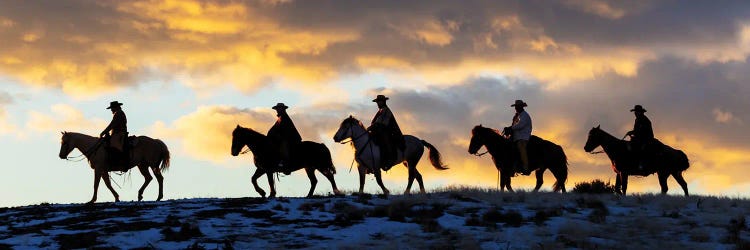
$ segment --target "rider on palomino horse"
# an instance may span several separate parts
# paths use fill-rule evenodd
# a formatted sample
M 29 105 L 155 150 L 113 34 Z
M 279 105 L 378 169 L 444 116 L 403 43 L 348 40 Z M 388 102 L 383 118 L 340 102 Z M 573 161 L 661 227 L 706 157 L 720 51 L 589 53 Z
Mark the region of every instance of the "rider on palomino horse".
M 379 109 L 372 121 L 370 126 L 367 130 L 371 132 L 373 136 L 375 144 L 379 146 L 382 165 L 387 170 L 394 165 L 393 163 L 397 157 L 397 150 L 396 146 L 403 151 L 405 148 L 405 142 L 404 137 L 396 120 L 392 112 L 386 104 L 386 102 L 389 98 L 382 95 L 377 95 L 377 97 L 372 101 L 377 103 Z
M 634 112 L 636 118 L 634 123 L 634 127 L 632 131 L 627 132 L 626 136 L 631 136 L 631 150 L 637 158 L 639 163 L 639 170 L 643 170 L 643 161 L 647 153 L 646 147 L 654 141 L 654 135 L 651 122 L 648 117 L 645 116 L 645 112 L 648 112 L 640 105 L 635 105 L 635 107 L 629 111 Z
M 126 144 L 126 138 L 128 137 L 127 124 L 127 119 L 125 114 L 121 107 L 124 104 L 114 101 L 105 109 L 110 109 L 113 114 L 112 122 L 100 133 L 100 137 L 105 137 L 109 135 L 108 145 L 106 146 L 107 150 L 107 158 L 111 165 L 118 166 L 127 169 L 129 160 Z
M 294 124 L 286 111 L 288 107 L 282 103 L 278 103 L 276 106 L 272 107 L 277 113 L 277 119 L 274 125 L 270 129 L 267 134 L 270 140 L 272 150 L 279 153 L 280 159 L 277 167 L 282 170 L 287 175 L 291 174 L 292 160 L 291 155 L 292 149 L 296 148 L 302 141 L 302 139 Z
M 515 108 L 516 112 L 513 118 L 512 125 L 511 127 L 506 127 L 503 131 L 512 130 L 512 140 L 516 143 L 523 168 L 520 172 L 524 175 L 530 175 L 531 172 L 529 166 L 529 162 L 527 150 L 528 143 L 532 132 L 532 121 L 529 114 L 523 109 L 528 105 L 521 100 L 517 100 L 510 106 Z

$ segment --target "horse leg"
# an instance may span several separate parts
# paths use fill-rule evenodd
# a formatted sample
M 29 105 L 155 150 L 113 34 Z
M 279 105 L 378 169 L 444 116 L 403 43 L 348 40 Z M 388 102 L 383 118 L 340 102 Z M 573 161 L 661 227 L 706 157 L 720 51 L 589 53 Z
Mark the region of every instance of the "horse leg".
M 148 169 L 148 167 L 143 167 L 139 166 L 138 168 L 140 172 L 143 176 L 144 178 L 144 182 L 138 192 L 138 201 L 142 201 L 143 197 L 143 193 L 145 189 L 152 180 L 153 178 L 149 172 Z
M 363 190 L 365 183 L 366 176 L 365 172 L 365 168 L 360 165 L 358 165 L 359 179 L 359 184 L 360 182 L 359 189 L 359 194 L 363 194 Z
M 661 188 L 661 194 L 663 195 L 667 193 L 668 189 L 667 183 L 667 179 L 669 176 L 669 174 L 661 172 L 658 172 L 657 174 Z
M 413 162 L 415 163 L 409 166 L 414 169 L 415 177 L 419 185 L 420 189 L 420 193 L 422 194 L 426 193 L 424 185 L 423 180 L 421 173 L 420 174 L 417 168 L 416 168 L 418 160 Z
M 275 179 L 274 181 L 273 176 L 274 172 L 266 172 L 266 175 L 268 180 L 270 191 L 269 198 L 274 198 L 276 194 L 275 183 Z
M 252 176 L 251 179 L 251 183 L 253 184 L 255 191 L 259 193 L 263 199 L 264 198 L 266 197 L 266 195 L 265 191 L 261 188 L 260 187 L 257 182 L 257 179 L 265 173 L 263 170 L 262 172 L 260 168 L 256 168 L 256 170 Z
M 382 181 L 381 171 L 380 169 L 376 169 L 374 172 L 374 174 L 376 178 L 377 183 L 381 188 L 385 196 L 389 195 L 390 191 L 385 187 Z
M 543 184 L 543 178 L 544 170 L 546 170 L 541 168 L 536 171 L 535 170 L 536 181 L 536 185 L 533 191 L 534 192 L 538 192 L 538 191 Z
M 155 176 L 159 186 L 159 192 L 156 201 L 158 201 L 162 200 L 163 196 L 163 182 L 164 178 L 161 172 L 161 170 L 157 167 L 153 167 L 151 168 Z
M 685 196 L 689 196 L 687 183 L 686 182 L 683 177 L 681 172 L 674 172 L 676 173 L 672 173 L 672 175 L 676 181 L 677 181 L 684 191 Z
M 315 175 L 315 169 L 311 168 L 305 168 L 305 170 L 310 181 L 311 185 L 310 189 L 307 195 L 308 198 L 312 197 L 317 183 L 317 179 Z
M 624 192 L 622 190 L 621 175 L 620 173 L 616 173 L 615 184 L 615 192 L 618 194 L 624 194 Z
M 628 182 L 628 175 L 626 174 L 620 174 L 621 179 L 622 191 L 622 195 L 626 195 L 626 193 Z
M 407 186 L 404 192 L 405 195 L 409 195 L 411 187 L 415 178 L 415 169 L 410 168 L 408 162 L 407 162 L 402 163 L 407 167 L 408 173 L 408 181 Z
M 92 203 L 96 202 L 99 183 L 100 182 L 101 172 L 95 170 L 94 177 L 94 191 L 92 199 L 87 203 Z
M 115 202 L 120 202 L 118 193 L 114 190 L 111 184 L 110 177 L 108 172 L 104 172 L 102 175 L 102 177 L 105 183 L 106 187 L 110 190 L 113 195 L 115 199 Z
M 511 175 L 505 175 L 507 176 L 503 176 L 501 180 L 501 186 L 504 185 L 509 192 L 514 192 L 514 191 L 511 186 Z
M 337 185 L 336 185 L 333 173 L 326 171 L 322 172 L 321 172 L 329 181 L 331 183 L 334 195 L 341 195 L 342 193 L 342 192 L 338 190 Z

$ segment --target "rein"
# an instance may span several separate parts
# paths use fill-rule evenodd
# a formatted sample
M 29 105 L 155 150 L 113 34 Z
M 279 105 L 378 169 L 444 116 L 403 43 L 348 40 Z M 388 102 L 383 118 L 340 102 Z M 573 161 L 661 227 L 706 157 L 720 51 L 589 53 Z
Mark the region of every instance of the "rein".
M 87 158 L 88 155 L 93 152 L 95 153 L 98 148 L 102 145 L 104 140 L 100 138 L 100 139 L 96 140 L 98 141 L 88 149 L 77 156 L 67 157 L 66 158 L 67 161 L 75 162 L 79 162 L 82 161 Z
M 360 149 L 358 149 L 355 144 L 354 146 L 354 141 L 368 134 L 366 130 L 359 135 L 351 137 L 350 136 L 350 140 L 340 142 L 340 144 L 345 144 L 349 143 L 353 145 L 355 149 L 355 156 L 352 160 L 349 171 L 350 173 L 353 168 L 354 162 L 355 162 L 357 157 L 358 157 L 363 153 L 365 148 L 369 147 L 370 146 L 371 155 L 372 153 L 372 145 L 371 147 L 372 142 L 371 138 L 368 138 L 368 139 L 364 146 Z M 347 129 L 348 131 L 352 131 L 351 130 L 354 125 L 350 123 L 349 122 Z M 375 156 L 373 155 L 372 158 L 373 158 L 373 162 L 372 167 L 375 168 Z
M 486 154 L 490 152 L 488 151 L 486 151 L 482 153 L 476 153 L 473 155 L 480 157 L 481 157 Z
M 588 152 L 593 155 L 597 154 L 606 153 L 604 150 L 600 150 L 598 151 Z M 624 141 L 624 140 L 627 136 L 627 134 L 620 139 L 622 141 Z

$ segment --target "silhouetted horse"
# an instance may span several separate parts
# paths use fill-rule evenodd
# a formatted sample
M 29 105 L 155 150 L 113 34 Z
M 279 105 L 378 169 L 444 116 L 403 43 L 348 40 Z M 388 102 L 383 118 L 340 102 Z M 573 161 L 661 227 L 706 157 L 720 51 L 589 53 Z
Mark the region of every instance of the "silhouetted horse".
M 61 145 L 59 156 L 62 159 L 67 159 L 67 157 L 73 149 L 78 149 L 87 159 L 91 167 L 94 171 L 94 193 L 90 203 L 96 202 L 99 183 L 100 179 L 104 180 L 106 186 L 113 194 L 117 203 L 119 200 L 119 196 L 116 191 L 112 188 L 108 171 L 126 171 L 137 165 L 141 173 L 144 177 L 145 181 L 138 193 L 138 199 L 140 202 L 143 198 L 143 192 L 152 179 L 148 169 L 151 168 L 159 184 L 159 193 L 157 201 L 163 199 L 163 178 L 162 173 L 168 169 L 170 164 L 170 153 L 166 145 L 160 140 L 144 136 L 137 137 L 138 142 L 130 151 L 131 156 L 130 163 L 124 169 L 110 166 L 106 156 L 107 151 L 103 145 L 103 139 L 78 133 L 70 132 L 62 132 Z
M 478 125 L 472 129 L 472 137 L 470 143 L 468 152 L 475 155 L 482 146 L 486 147 L 496 167 L 500 172 L 500 186 L 502 192 L 506 188 L 512 192 L 511 179 L 516 173 L 513 164 L 520 160 L 517 149 L 514 142 L 500 134 L 496 130 Z M 538 191 L 543 183 L 543 173 L 548 167 L 555 177 L 557 182 L 553 185 L 553 191 L 559 191 L 566 192 L 565 188 L 568 172 L 568 167 L 567 158 L 561 146 L 542 139 L 536 136 L 532 136 L 528 144 L 529 160 L 529 166 L 530 170 L 536 170 L 535 174 L 537 180 L 534 192 Z
M 367 171 L 371 171 L 375 176 L 378 184 L 386 196 L 391 192 L 382 184 L 381 170 L 387 170 L 394 165 L 403 164 L 408 168 L 408 183 L 404 193 L 409 195 L 412 182 L 416 179 L 420 187 L 420 193 L 425 193 L 422 176 L 417 169 L 417 165 L 424 152 L 424 147 L 429 148 L 429 158 L 433 167 L 438 170 L 444 170 L 449 169 L 443 165 L 440 154 L 434 146 L 429 143 L 414 136 L 408 135 L 404 135 L 405 145 L 405 150 L 397 149 L 397 156 L 392 166 L 385 166 L 381 164 L 380 155 L 380 148 L 371 140 L 370 135 L 360 121 L 350 115 L 341 123 L 340 127 L 333 138 L 335 142 L 341 142 L 347 138 L 351 138 L 355 151 L 355 159 L 358 164 L 358 168 L 360 184 L 359 191 L 362 194 L 365 182 L 365 176 Z
M 332 186 L 334 194 L 338 195 L 342 193 L 337 188 L 333 175 L 337 172 L 333 164 L 330 152 L 324 144 L 308 141 L 304 141 L 299 145 L 291 150 L 292 160 L 281 170 L 277 165 L 280 158 L 278 152 L 273 152 L 270 146 L 270 141 L 267 136 L 251 129 L 242 127 L 238 125 L 234 130 L 232 134 L 233 138 L 232 141 L 231 154 L 235 156 L 239 155 L 242 148 L 246 146 L 253 152 L 254 158 L 254 162 L 257 168 L 251 179 L 253 185 L 256 191 L 264 198 L 266 193 L 257 185 L 257 179 L 265 173 L 268 178 L 269 186 L 271 190 L 269 197 L 275 197 L 276 193 L 273 176 L 273 172 L 292 172 L 304 168 L 310 181 L 311 185 L 307 198 L 313 195 L 317 182 L 315 175 L 315 170 L 317 170 L 329 180 Z
M 628 148 L 628 142 L 617 138 L 604 131 L 598 126 L 590 130 L 586 144 L 583 149 L 587 152 L 592 152 L 596 147 L 601 146 L 611 161 L 613 169 L 617 176 L 615 187 L 618 193 L 625 194 L 626 192 L 629 175 L 647 176 L 657 172 L 662 194 L 668 192 L 667 179 L 671 174 L 682 188 L 686 196 L 688 196 L 688 189 L 687 184 L 681 173 L 689 168 L 689 161 L 686 155 L 683 151 L 674 149 L 656 140 L 652 145 L 658 147 L 661 155 L 649 157 L 650 159 L 644 162 L 644 169 L 638 169 L 639 162 L 634 154 Z

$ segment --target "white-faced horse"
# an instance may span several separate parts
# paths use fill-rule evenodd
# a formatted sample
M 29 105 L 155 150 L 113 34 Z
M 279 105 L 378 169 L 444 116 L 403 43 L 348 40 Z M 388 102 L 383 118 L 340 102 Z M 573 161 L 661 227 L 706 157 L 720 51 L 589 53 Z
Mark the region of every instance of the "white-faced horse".
M 355 151 L 355 159 L 358 164 L 359 179 L 360 183 L 359 192 L 362 193 L 364 188 L 366 171 L 372 171 L 376 178 L 378 184 L 386 195 L 391 192 L 383 185 L 381 175 L 381 169 L 389 169 L 391 166 L 403 163 L 408 169 L 408 183 L 404 193 L 409 194 L 414 178 L 418 181 L 421 193 L 425 192 L 422 176 L 417 169 L 417 165 L 424 152 L 424 147 L 429 148 L 429 156 L 432 166 L 439 171 L 449 169 L 443 165 L 440 154 L 434 146 L 427 142 L 411 135 L 404 135 L 405 145 L 404 151 L 397 149 L 397 155 L 395 163 L 390 166 L 385 166 L 381 163 L 380 154 L 380 148 L 371 140 L 370 135 L 360 121 L 350 115 L 341 124 L 333 139 L 337 142 L 341 142 L 347 138 L 351 138 Z
M 104 146 L 103 139 L 83 134 L 71 132 L 62 132 L 61 145 L 59 157 L 66 160 L 73 149 L 78 149 L 87 159 L 91 167 L 94 171 L 94 191 L 92 199 L 88 203 L 94 203 L 97 199 L 97 192 L 100 179 L 104 180 L 105 184 L 115 197 L 115 201 L 119 202 L 119 196 L 116 191 L 112 188 L 110 180 L 109 172 L 124 170 L 111 167 L 106 155 L 107 151 Z M 162 173 L 168 169 L 170 164 L 170 153 L 167 147 L 161 140 L 155 139 L 145 136 L 137 137 L 138 143 L 130 151 L 131 159 L 125 171 L 137 165 L 141 173 L 144 177 L 145 181 L 138 193 L 138 200 L 142 201 L 144 190 L 153 178 L 147 169 L 151 168 L 159 184 L 159 193 L 157 201 L 163 199 L 163 178 Z

